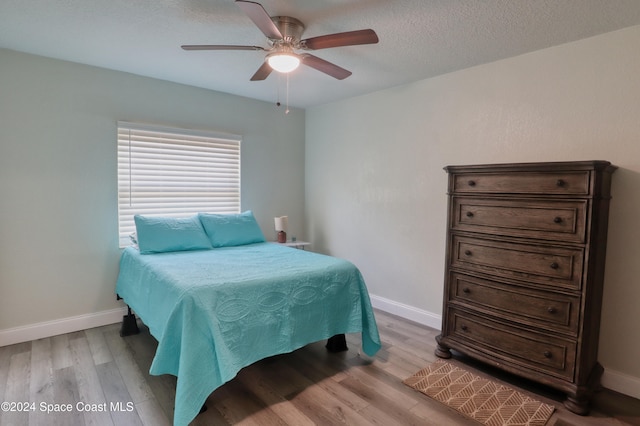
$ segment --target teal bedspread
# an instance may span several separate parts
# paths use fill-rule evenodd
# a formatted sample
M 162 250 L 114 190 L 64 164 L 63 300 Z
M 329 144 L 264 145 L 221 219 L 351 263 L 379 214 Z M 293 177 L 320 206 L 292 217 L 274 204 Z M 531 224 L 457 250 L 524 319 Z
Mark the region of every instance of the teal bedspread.
M 269 243 L 260 243 L 245 246 L 218 248 L 211 250 L 140 255 L 136 248 L 126 248 L 122 255 L 116 291 L 144 322 L 159 343 L 150 371 L 152 375 L 171 374 L 177 377 L 174 418 L 174 425 L 186 425 L 195 418 L 208 396 L 218 387 L 235 377 L 240 369 L 268 356 L 290 352 L 312 342 L 323 340 L 337 334 L 361 332 L 363 351 L 373 356 L 381 346 L 376 323 L 364 281 L 358 269 L 350 261 Z

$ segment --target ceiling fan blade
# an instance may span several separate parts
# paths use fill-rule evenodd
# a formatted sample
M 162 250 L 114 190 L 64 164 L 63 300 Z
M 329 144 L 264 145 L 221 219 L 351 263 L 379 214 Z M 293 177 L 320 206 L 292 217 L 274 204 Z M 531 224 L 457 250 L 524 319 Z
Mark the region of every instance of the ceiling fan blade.
M 253 46 L 231 45 L 182 45 L 181 48 L 188 51 L 193 50 L 267 50 L 259 46 Z
M 262 64 L 262 65 L 251 78 L 250 81 L 258 81 L 265 80 L 271 73 L 273 71 L 266 61 Z
M 350 76 L 353 73 L 332 63 L 320 58 L 313 55 L 307 54 L 301 55 L 303 64 L 310 67 L 329 75 L 337 79 L 342 80 Z
M 261 4 L 252 1 L 236 0 L 235 2 L 254 23 L 263 33 L 267 38 L 279 40 L 283 38 L 282 34 L 269 15 L 262 6 Z
M 377 35 L 373 29 L 364 29 L 355 31 L 345 32 L 313 37 L 302 41 L 303 48 L 314 50 L 337 47 L 346 46 L 378 43 L 379 40 Z

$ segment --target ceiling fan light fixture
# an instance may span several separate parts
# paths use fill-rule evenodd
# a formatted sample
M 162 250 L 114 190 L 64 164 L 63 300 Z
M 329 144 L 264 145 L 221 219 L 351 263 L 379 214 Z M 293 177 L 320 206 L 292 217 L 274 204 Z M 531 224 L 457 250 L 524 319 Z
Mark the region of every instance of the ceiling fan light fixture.
M 288 73 L 298 68 L 301 61 L 299 56 L 294 53 L 288 52 L 275 52 L 267 55 L 267 62 L 271 68 L 278 72 L 283 73 Z

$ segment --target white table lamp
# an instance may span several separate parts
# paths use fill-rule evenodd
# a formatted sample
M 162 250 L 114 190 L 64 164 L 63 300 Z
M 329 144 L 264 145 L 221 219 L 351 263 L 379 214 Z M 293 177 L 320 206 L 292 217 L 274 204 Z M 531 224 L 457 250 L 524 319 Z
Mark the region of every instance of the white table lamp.
M 277 241 L 280 243 L 285 243 L 287 240 L 286 232 L 288 223 L 288 216 L 281 216 L 279 217 L 275 217 L 275 229 L 277 233 Z

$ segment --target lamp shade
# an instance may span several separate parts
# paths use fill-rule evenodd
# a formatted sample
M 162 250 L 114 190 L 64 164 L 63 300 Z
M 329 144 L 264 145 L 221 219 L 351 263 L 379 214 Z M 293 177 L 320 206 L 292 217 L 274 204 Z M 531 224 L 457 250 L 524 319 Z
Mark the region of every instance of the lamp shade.
M 275 230 L 279 232 L 279 231 L 283 231 L 286 232 L 287 230 L 288 220 L 288 216 L 282 216 L 278 217 L 275 217 L 274 222 L 275 220 Z

